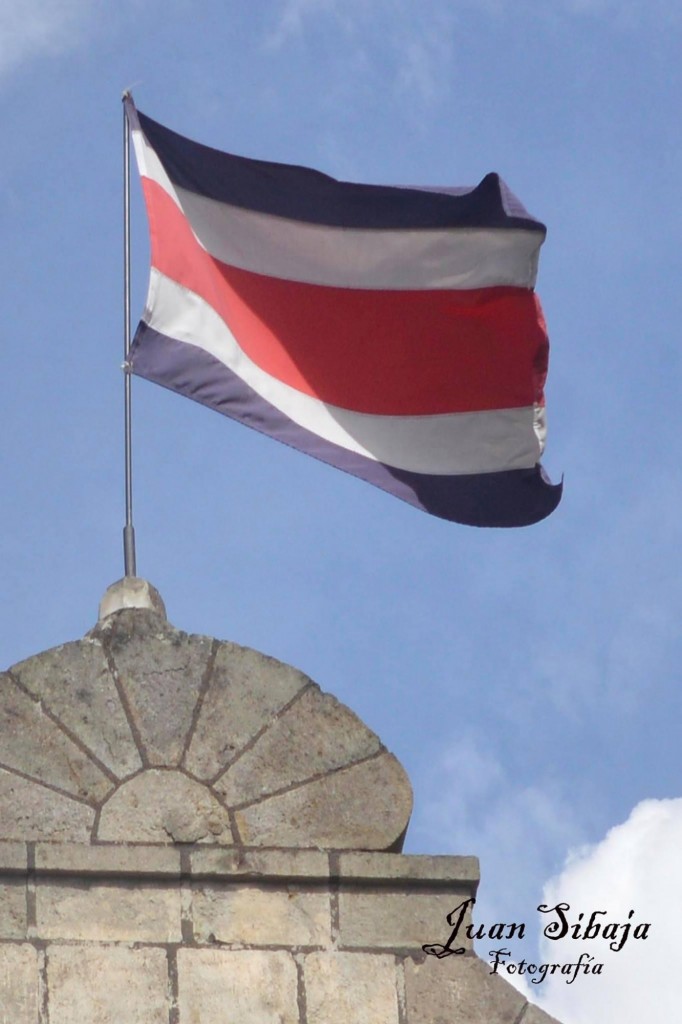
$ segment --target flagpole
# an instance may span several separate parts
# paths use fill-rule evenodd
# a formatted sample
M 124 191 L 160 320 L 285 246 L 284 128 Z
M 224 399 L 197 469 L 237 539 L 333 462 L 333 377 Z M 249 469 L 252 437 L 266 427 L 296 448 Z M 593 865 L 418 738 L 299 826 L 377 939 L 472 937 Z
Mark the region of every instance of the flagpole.
M 132 375 L 129 360 L 131 341 L 130 302 L 130 135 L 125 101 L 129 95 L 127 91 L 123 95 L 123 152 L 124 174 L 123 194 L 124 204 L 124 361 L 123 365 L 124 377 L 125 486 L 125 525 L 123 531 L 124 563 L 124 573 L 126 577 L 136 576 L 135 534 L 133 524 L 132 491 L 132 396 L 131 391 Z

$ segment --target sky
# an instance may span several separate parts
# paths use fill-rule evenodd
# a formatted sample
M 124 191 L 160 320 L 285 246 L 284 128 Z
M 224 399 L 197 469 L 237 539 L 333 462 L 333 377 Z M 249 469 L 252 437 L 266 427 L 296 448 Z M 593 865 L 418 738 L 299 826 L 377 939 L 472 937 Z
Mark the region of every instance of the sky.
M 103 590 L 123 575 L 122 91 L 131 87 L 139 109 L 184 135 L 245 156 L 308 165 L 348 180 L 394 184 L 472 185 L 496 170 L 548 230 L 537 285 L 551 334 L 546 471 L 566 485 L 558 511 L 538 525 L 518 530 L 479 530 L 444 522 L 144 381 L 134 380 L 134 502 L 138 573 L 159 588 L 175 626 L 251 646 L 297 666 L 358 713 L 408 769 L 416 797 L 405 853 L 476 854 L 482 863 L 476 922 L 527 922 L 528 936 L 511 946 L 514 961 L 572 963 L 583 948 L 605 967 L 598 977 L 526 979 L 530 996 L 566 1024 L 602 1021 L 668 1023 L 678 1002 L 679 980 L 669 968 L 680 882 L 672 861 L 682 839 L 680 571 L 682 481 L 679 322 L 681 10 L 676 0 L 275 0 L 191 3 L 187 0 L 27 0 L 21 5 L 0 0 L 0 89 L 3 144 L 0 179 L 3 368 L 0 667 L 84 634 L 94 624 Z M 536 907 L 562 903 L 574 914 L 606 911 L 599 921 L 650 923 L 649 935 L 611 952 L 603 939 L 555 941 L 540 934 L 548 920 Z M 135 323 L 144 306 L 148 268 L 147 228 L 138 182 L 132 178 L 132 315 Z M 488 960 L 488 939 L 476 948 Z

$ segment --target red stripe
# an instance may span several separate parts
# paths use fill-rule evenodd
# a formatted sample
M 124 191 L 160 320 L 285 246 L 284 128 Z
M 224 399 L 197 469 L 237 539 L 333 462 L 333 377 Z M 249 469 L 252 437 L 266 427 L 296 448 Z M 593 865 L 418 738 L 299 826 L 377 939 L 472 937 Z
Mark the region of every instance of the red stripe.
M 291 282 L 238 269 L 215 260 L 197 242 L 180 209 L 156 183 L 143 178 L 152 236 L 152 264 L 162 273 L 203 297 L 227 323 L 243 351 L 261 368 L 288 385 L 328 403 L 360 412 L 391 415 L 418 415 L 522 407 L 541 403 L 547 364 L 548 344 L 542 312 L 535 293 L 522 288 L 502 287 L 467 291 L 446 290 L 404 291 L 358 290 Z

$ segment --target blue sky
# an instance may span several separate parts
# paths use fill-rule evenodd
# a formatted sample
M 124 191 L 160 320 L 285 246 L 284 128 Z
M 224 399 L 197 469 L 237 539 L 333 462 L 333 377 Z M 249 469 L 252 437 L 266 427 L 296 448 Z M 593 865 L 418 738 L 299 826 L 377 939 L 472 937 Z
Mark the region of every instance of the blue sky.
M 481 531 L 444 523 L 143 381 L 134 381 L 137 571 L 159 587 L 174 625 L 255 647 L 300 667 L 362 716 L 404 763 L 413 782 L 416 803 L 405 852 L 474 853 L 482 859 L 479 920 L 533 920 L 545 886 L 558 876 L 569 903 L 578 862 L 592 887 L 575 891 L 605 908 L 656 915 L 651 940 L 636 949 L 619 1020 L 629 1022 L 647 991 L 645 951 L 675 927 L 666 899 L 675 883 L 666 850 L 682 817 L 679 741 L 682 583 L 677 562 L 681 538 L 679 295 L 681 12 L 674 0 L 420 0 L 267 0 L 244 2 L 29 0 L 21 6 L 0 0 L 0 84 L 4 146 L 0 171 L 3 391 L 0 663 L 3 667 L 87 631 L 105 587 L 122 575 L 122 413 L 121 92 L 131 86 L 139 109 L 185 135 L 243 155 L 307 164 L 339 177 L 382 183 L 473 184 L 495 169 L 548 229 L 537 283 L 553 344 L 547 393 L 549 430 L 544 466 L 555 480 L 565 475 L 565 499 L 548 521 L 521 531 Z M 596 995 L 576 983 L 544 998 L 566 1024 L 588 1024 L 609 989 L 606 975 Z M 142 312 L 147 280 L 147 224 L 133 177 L 133 320 Z M 660 879 L 657 893 L 611 889 L 626 849 Z M 659 829 L 641 829 L 641 801 L 647 801 Z

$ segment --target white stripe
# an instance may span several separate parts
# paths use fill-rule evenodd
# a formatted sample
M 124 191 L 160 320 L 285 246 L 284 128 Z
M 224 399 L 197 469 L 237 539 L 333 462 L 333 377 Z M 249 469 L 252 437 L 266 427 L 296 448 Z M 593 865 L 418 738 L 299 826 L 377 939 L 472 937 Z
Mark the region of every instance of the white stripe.
M 139 173 L 141 177 L 147 177 L 156 182 L 167 192 L 179 207 L 179 203 L 176 192 L 161 162 L 139 127 L 131 127 L 131 137 Z
M 132 134 L 140 173 L 159 184 L 184 212 L 200 244 L 219 261 L 253 272 L 282 279 L 336 287 L 395 290 L 416 289 L 474 289 L 496 286 L 513 286 L 531 289 L 535 286 L 542 232 L 520 229 L 353 229 L 311 224 L 237 207 L 173 186 L 154 151 L 139 131 Z
M 545 438 L 544 407 L 532 407 L 478 412 L 415 416 L 386 416 L 354 412 L 321 402 L 276 379 L 252 362 L 239 346 L 228 327 L 211 306 L 193 292 L 152 269 L 145 321 L 156 331 L 209 353 L 237 375 L 261 397 L 300 426 L 337 445 L 375 460 L 401 469 L 438 475 L 481 473 L 533 467 L 540 458 Z

